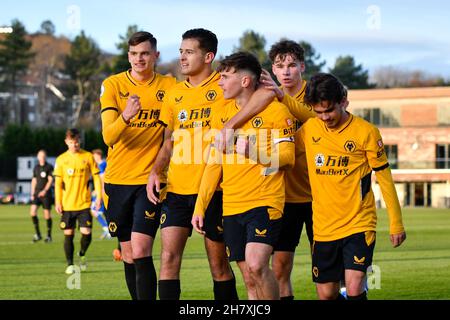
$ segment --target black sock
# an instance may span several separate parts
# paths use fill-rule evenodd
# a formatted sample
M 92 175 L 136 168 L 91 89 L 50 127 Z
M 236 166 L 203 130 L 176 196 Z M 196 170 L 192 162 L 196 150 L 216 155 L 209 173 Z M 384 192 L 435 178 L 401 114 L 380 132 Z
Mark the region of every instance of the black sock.
M 92 238 L 92 234 L 87 234 L 89 235 L 82 234 L 80 242 L 81 246 L 80 253 L 79 251 L 80 256 L 84 256 L 91 242 Z
M 37 216 L 32 216 L 32 221 L 35 229 L 35 233 L 39 236 L 41 236 L 39 225 L 39 221 Z
M 137 300 L 136 285 L 136 275 L 135 266 L 134 264 L 130 264 L 124 261 L 124 264 L 125 278 L 128 289 L 131 296 L 132 300 Z
M 134 259 L 134 263 L 136 272 L 136 288 L 137 296 L 138 300 L 156 300 L 157 292 L 157 281 L 156 272 L 153 261 L 152 256 Z
M 174 280 L 161 280 L 157 283 L 159 283 L 159 296 L 160 300 L 179 300 L 180 298 L 181 291 L 180 286 L 180 282 L 179 278 Z
M 217 281 L 213 280 L 214 286 L 213 290 L 214 292 L 214 300 L 239 300 L 236 288 L 236 282 L 234 276 L 232 279 L 224 281 Z
M 73 261 L 74 245 L 73 243 L 74 235 L 65 235 L 64 246 L 65 256 L 66 254 L 66 260 L 68 265 L 73 265 Z
M 294 296 L 283 296 L 285 297 L 280 297 L 280 300 L 294 300 Z
M 367 300 L 367 294 L 365 290 L 364 292 L 357 296 L 351 296 L 347 295 L 347 300 L 358 300 L 362 301 L 363 300 Z
M 47 224 L 47 236 L 50 237 L 51 237 L 52 223 L 52 219 L 50 218 L 46 220 Z

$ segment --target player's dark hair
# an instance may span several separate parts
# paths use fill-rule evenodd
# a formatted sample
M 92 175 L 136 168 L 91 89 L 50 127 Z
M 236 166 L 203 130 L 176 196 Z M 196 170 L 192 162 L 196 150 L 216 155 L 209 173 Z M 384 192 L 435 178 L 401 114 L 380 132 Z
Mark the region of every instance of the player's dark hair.
M 201 28 L 195 28 L 197 29 L 192 29 L 187 31 L 182 35 L 182 39 L 184 40 L 189 39 L 194 39 L 198 41 L 200 49 L 204 51 L 205 53 L 210 52 L 212 52 L 215 56 L 217 52 L 218 42 L 216 35 L 212 32 L 208 30 Z
M 318 73 L 313 76 L 307 84 L 305 92 L 304 102 L 310 105 L 315 105 L 323 101 L 328 101 L 331 103 L 340 103 L 347 95 L 347 91 L 341 81 L 335 76 L 331 74 L 327 73 Z
M 75 139 L 79 139 L 80 137 L 80 133 L 78 129 L 75 128 L 71 128 L 66 131 L 66 139 L 71 139 L 71 140 Z
M 261 65 L 258 60 L 253 54 L 246 52 L 238 52 L 230 55 L 221 60 L 219 65 L 217 69 L 218 72 L 228 71 L 233 68 L 235 72 L 242 71 L 246 71 L 251 73 L 255 81 L 255 87 L 257 86 L 259 81 L 262 70 Z
M 103 151 L 100 149 L 95 149 L 90 153 L 95 154 L 96 154 L 102 157 L 103 157 Z
M 278 54 L 283 61 L 287 55 L 291 55 L 295 58 L 301 62 L 304 62 L 304 52 L 305 54 L 304 48 L 297 43 L 293 41 L 289 40 L 282 40 L 274 44 L 273 44 L 269 52 L 269 57 L 273 64 Z
M 155 50 L 157 49 L 157 41 L 155 37 L 150 33 L 145 31 L 140 31 L 133 34 L 128 41 L 128 46 L 135 46 L 143 42 L 148 41 L 150 42 L 152 48 Z

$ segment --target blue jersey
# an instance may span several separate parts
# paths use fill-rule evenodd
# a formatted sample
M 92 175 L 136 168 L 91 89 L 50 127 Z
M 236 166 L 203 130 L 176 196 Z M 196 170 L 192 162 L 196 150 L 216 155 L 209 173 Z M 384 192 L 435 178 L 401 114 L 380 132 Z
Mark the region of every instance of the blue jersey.
M 104 173 L 106 169 L 106 164 L 107 164 L 105 160 L 104 160 L 99 164 L 98 165 L 98 169 L 99 167 L 100 174 L 104 174 Z
M 102 162 L 98 164 L 99 172 L 100 175 L 103 175 L 106 169 L 107 162 L 104 160 Z M 96 196 L 92 196 L 91 199 L 91 210 L 92 210 L 96 211 L 95 208 L 95 206 Z M 101 208 L 97 211 L 102 212 L 105 212 L 106 210 L 104 206 L 103 199 L 102 201 Z

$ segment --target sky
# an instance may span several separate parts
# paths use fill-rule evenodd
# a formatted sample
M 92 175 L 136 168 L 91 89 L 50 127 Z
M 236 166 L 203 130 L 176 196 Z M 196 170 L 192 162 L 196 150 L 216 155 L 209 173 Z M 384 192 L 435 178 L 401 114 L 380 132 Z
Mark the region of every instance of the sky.
M 177 58 L 182 32 L 192 28 L 202 27 L 215 32 L 219 40 L 218 55 L 226 55 L 232 52 L 244 31 L 251 29 L 263 35 L 267 41 L 267 49 L 282 37 L 298 41 L 309 41 L 326 62 L 325 71 L 332 66 L 339 55 L 351 55 L 371 73 L 381 67 L 389 66 L 406 70 L 420 70 L 433 75 L 440 75 L 450 79 L 450 20 L 447 15 L 450 11 L 450 2 L 443 0 L 411 1 L 403 0 L 343 0 L 339 1 L 325 0 L 289 0 L 281 1 L 251 0 L 205 1 L 175 0 L 155 1 L 133 0 L 43 0 L 39 1 L 25 0 L 0 0 L 0 26 L 10 26 L 12 19 L 19 19 L 30 33 L 38 31 L 43 20 L 50 20 L 56 25 L 56 34 L 73 38 L 82 30 L 96 41 L 102 50 L 111 53 L 118 53 L 115 45 L 119 40 L 119 35 L 124 35 L 129 25 L 136 24 L 142 30 L 151 32 L 158 40 L 158 46 L 163 63 Z

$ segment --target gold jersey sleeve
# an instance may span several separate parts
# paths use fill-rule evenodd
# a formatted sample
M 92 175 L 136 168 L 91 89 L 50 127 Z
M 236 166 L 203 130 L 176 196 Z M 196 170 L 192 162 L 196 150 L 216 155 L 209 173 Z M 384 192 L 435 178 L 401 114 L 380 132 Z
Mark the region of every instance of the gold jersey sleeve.
M 91 194 L 88 183 L 91 176 L 94 180 L 94 184 L 97 192 L 100 193 L 99 174 L 99 170 L 95 162 L 91 153 L 81 149 L 80 152 L 73 154 L 67 151 L 56 158 L 54 173 L 55 179 L 55 203 L 62 205 L 64 211 L 77 211 L 87 209 L 90 207 L 91 199 Z
M 309 118 L 314 117 L 315 117 L 315 114 L 311 106 L 303 102 L 303 99 L 304 93 L 301 97 L 301 99 L 296 98 L 298 97 L 293 97 L 285 93 L 282 103 L 286 105 L 293 116 L 301 122 L 306 122 Z
M 160 122 L 172 131 L 173 149 L 168 171 L 168 178 L 167 191 L 179 194 L 198 194 L 200 184 L 205 166 L 205 160 L 210 140 L 208 133 L 211 127 L 211 117 L 218 109 L 222 108 L 225 102 L 222 91 L 218 84 L 220 77 L 220 73 L 214 72 L 198 86 L 193 86 L 187 81 L 179 83 L 168 92 L 161 114 Z
M 175 78 L 161 75 L 156 73 L 149 81 L 140 82 L 132 77 L 129 70 L 109 77 L 103 83 L 100 97 L 102 118 L 102 131 L 105 142 L 108 146 L 107 166 L 104 177 L 106 183 L 130 185 L 146 184 L 150 172 L 155 160 L 163 139 L 163 128 L 159 122 L 162 105 L 168 90 L 174 86 L 176 82 Z M 127 125 L 121 115 L 126 108 L 127 100 L 131 95 L 139 95 L 142 108 L 134 118 Z
M 314 239 L 318 241 L 331 241 L 342 238 L 358 232 L 375 231 L 377 218 L 374 197 L 371 186 L 371 177 L 372 169 L 376 171 L 388 167 L 387 161 L 382 140 L 378 130 L 373 125 L 358 117 L 350 114 L 348 121 L 337 130 L 329 130 L 323 122 L 317 118 L 311 119 L 302 126 L 300 131 L 306 153 L 308 168 L 313 200 L 313 217 Z
M 294 126 L 296 131 L 295 136 L 296 151 L 295 156 L 295 164 L 293 168 L 287 170 L 285 175 L 286 193 L 286 203 L 299 203 L 312 202 L 311 191 L 306 160 L 306 155 L 299 146 L 301 142 L 300 132 L 299 130 L 302 124 L 302 122 L 298 119 L 294 119 Z M 306 88 L 306 81 L 303 81 L 302 88 L 292 97 L 299 103 L 303 102 L 303 100 Z M 311 119 L 314 115 L 314 113 L 308 114 L 305 117 L 309 116 Z
M 288 143 L 290 152 L 294 153 L 293 134 L 294 136 L 293 117 L 282 103 L 272 102 L 266 109 L 252 118 L 237 131 L 237 135 L 243 135 L 247 137 L 250 144 L 267 146 L 264 154 L 258 155 L 258 160 L 252 160 L 234 152 L 222 155 L 222 166 L 223 212 L 224 216 L 239 214 L 260 206 L 267 206 L 277 210 L 271 210 L 271 219 L 280 218 L 284 205 L 285 198 L 284 171 L 265 166 L 260 162 L 271 161 L 271 147 L 277 143 Z M 216 124 L 224 123 L 239 111 L 234 101 L 227 104 L 214 122 Z M 256 147 L 257 151 L 264 148 Z

